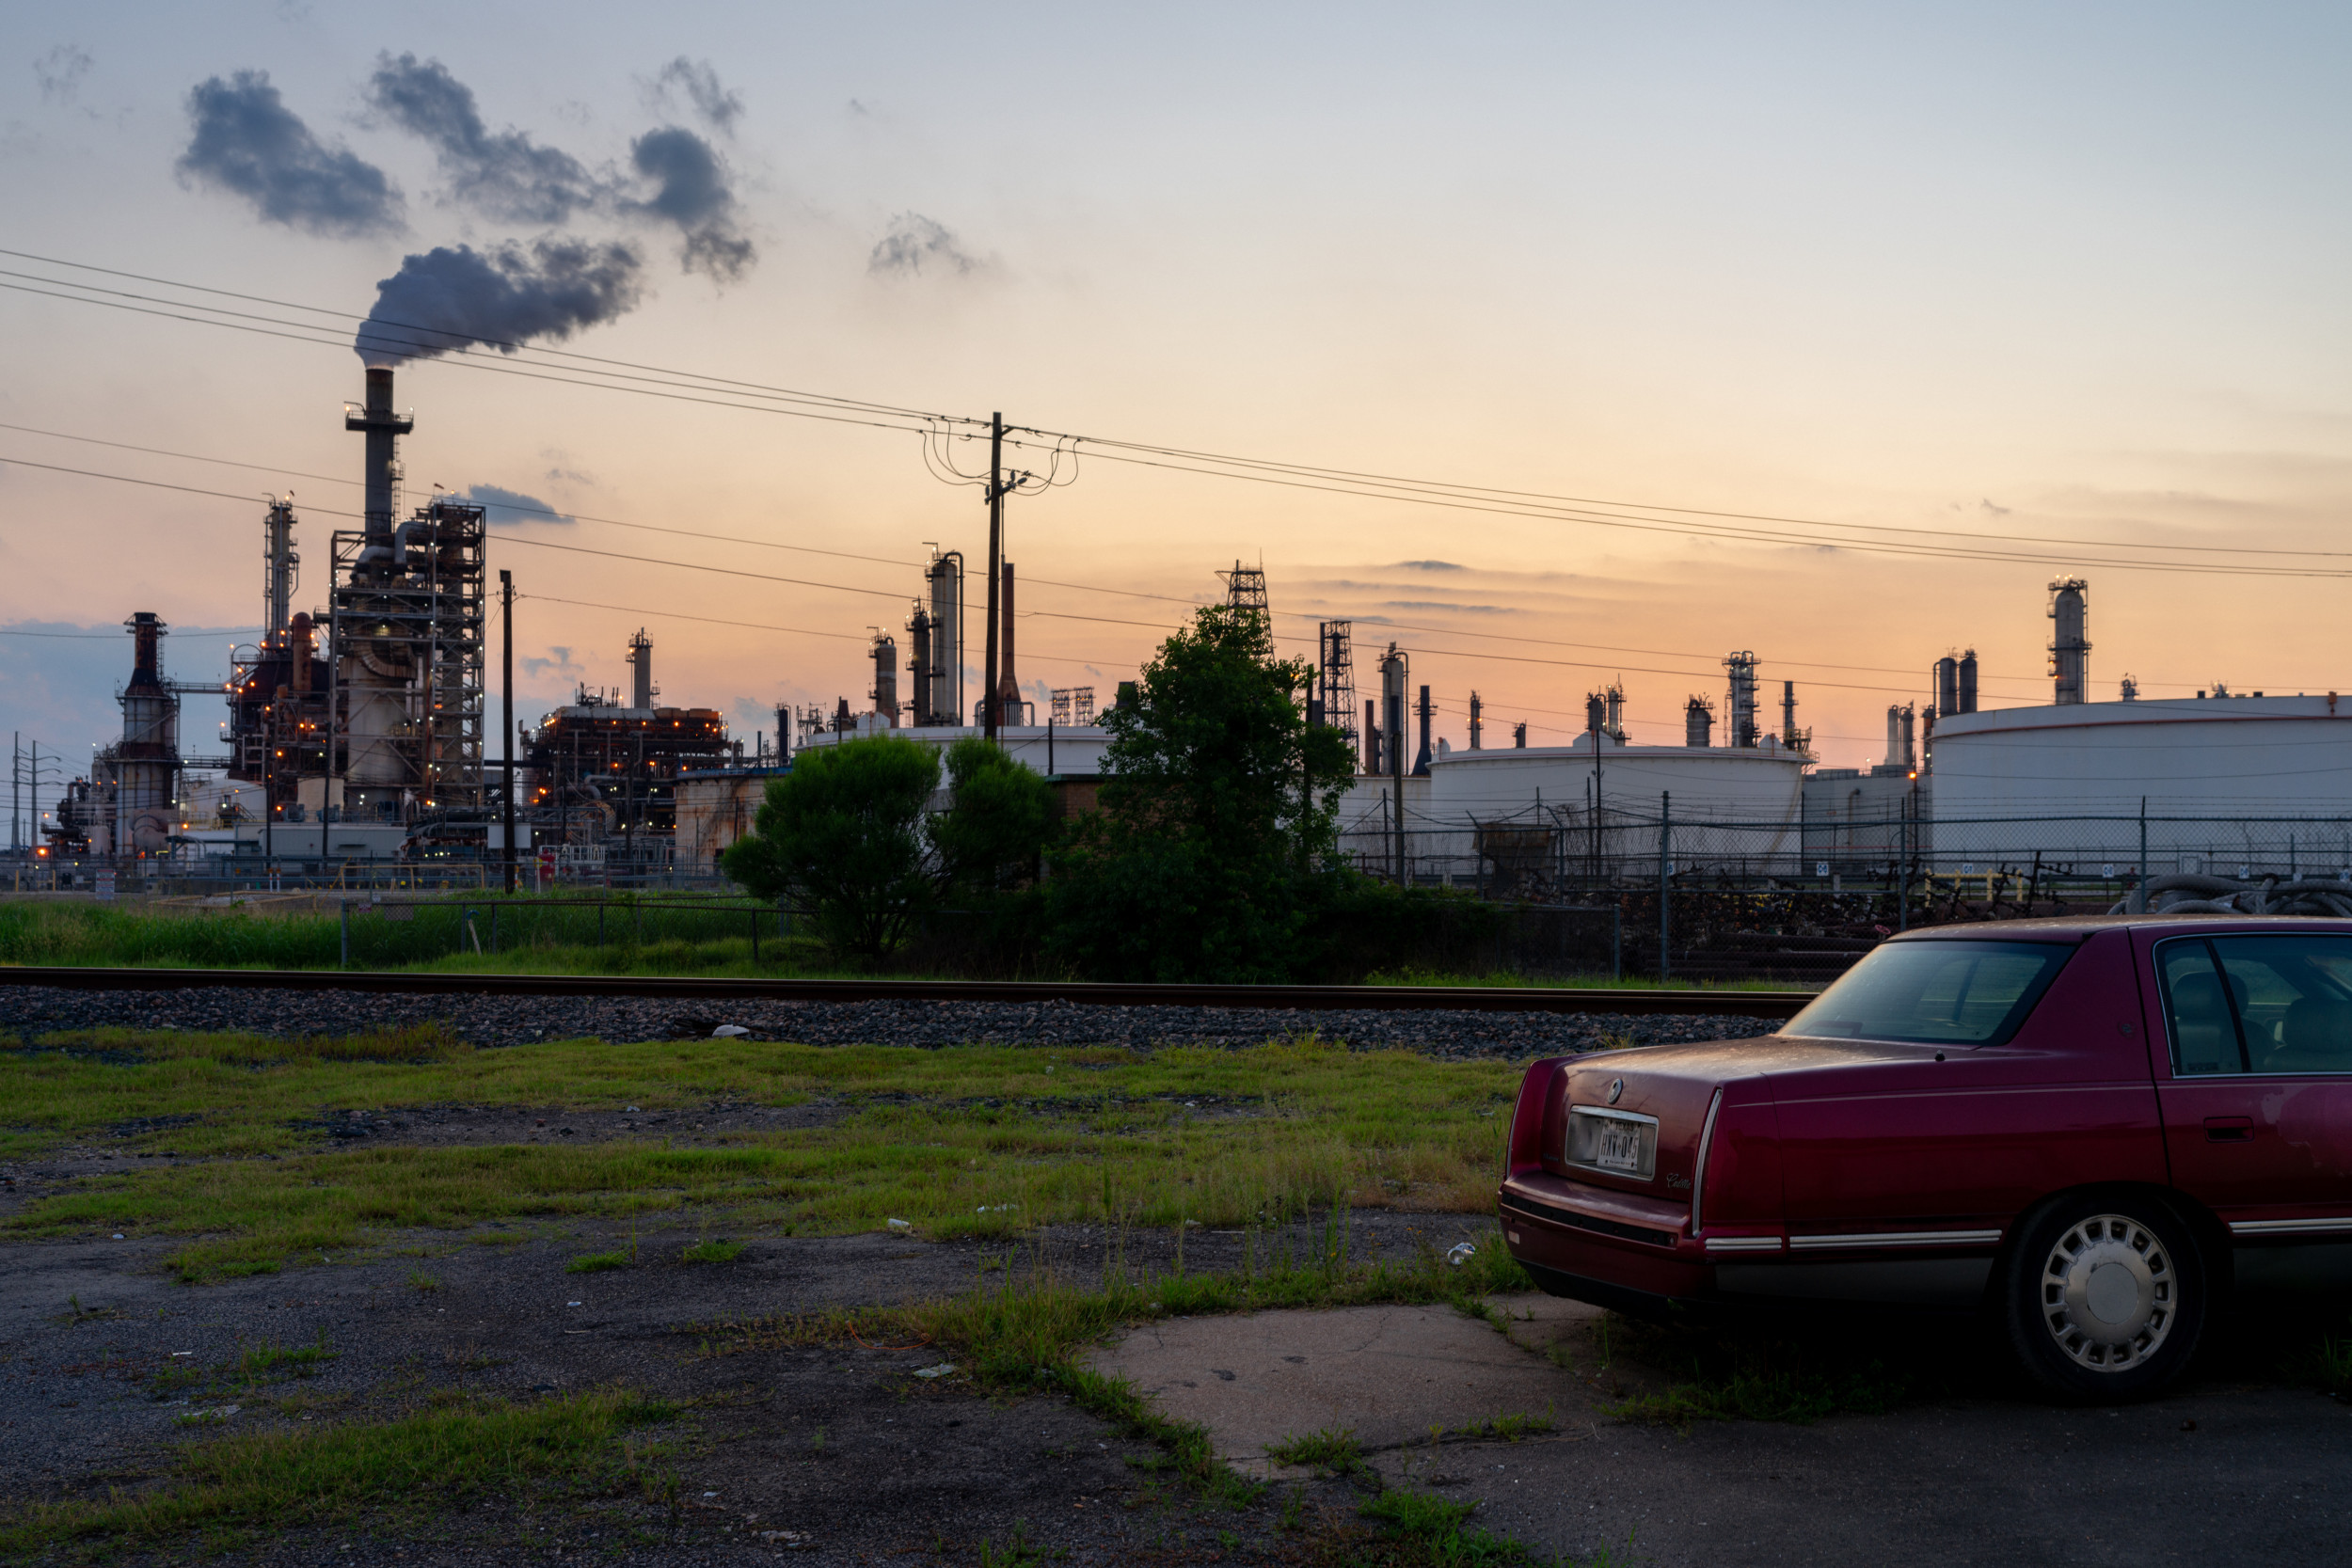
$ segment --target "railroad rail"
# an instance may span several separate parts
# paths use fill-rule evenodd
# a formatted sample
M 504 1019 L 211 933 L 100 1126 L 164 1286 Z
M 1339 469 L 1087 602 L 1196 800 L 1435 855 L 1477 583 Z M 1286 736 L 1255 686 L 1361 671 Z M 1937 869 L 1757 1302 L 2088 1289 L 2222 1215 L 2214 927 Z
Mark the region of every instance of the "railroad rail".
M 167 990 L 209 987 L 277 990 L 521 996 L 572 996 L 721 1001 L 1072 1003 L 1113 1006 L 1175 1006 L 1302 1010 L 1457 1010 L 1497 1012 L 1605 1012 L 1624 1014 L 1697 1014 L 1781 1019 L 1794 1016 L 1816 993 L 1794 990 L 1713 990 L 1552 987 L 1317 986 L 860 979 L 763 979 L 407 972 L 0 965 L 0 986 L 108 990 Z

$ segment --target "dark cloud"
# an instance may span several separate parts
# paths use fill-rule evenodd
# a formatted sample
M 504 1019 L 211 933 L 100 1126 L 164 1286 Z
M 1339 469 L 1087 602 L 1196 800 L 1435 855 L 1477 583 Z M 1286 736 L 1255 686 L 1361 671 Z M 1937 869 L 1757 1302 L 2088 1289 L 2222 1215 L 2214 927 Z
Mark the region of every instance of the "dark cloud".
M 485 343 L 509 353 L 531 339 L 566 339 L 576 331 L 616 319 L 635 307 L 642 293 L 642 261 L 627 245 L 541 239 L 527 249 L 513 244 L 480 252 L 466 245 L 405 256 L 398 273 L 379 283 L 376 303 L 354 345 L 370 365 L 389 365 Z
M 81 84 L 94 66 L 94 59 L 87 51 L 72 43 L 55 46 L 33 63 L 31 68 L 43 101 L 69 106 L 74 105 Z
M 573 660 L 573 649 L 567 646 L 549 645 L 550 657 L 525 656 L 517 660 L 528 678 L 537 679 L 552 674 L 576 680 L 586 675 L 586 668 Z
M 399 232 L 405 228 L 403 196 L 381 170 L 347 150 L 322 146 L 300 118 L 288 109 L 264 71 L 240 71 L 228 80 L 213 76 L 191 91 L 188 105 L 193 126 L 192 140 L 177 166 L 181 175 L 248 198 L 263 219 L 321 235 L 349 237 Z
M 869 256 L 869 271 L 876 274 L 917 275 L 929 270 L 969 274 L 980 263 L 963 250 L 951 231 L 931 218 L 910 212 L 897 215 Z
M 579 160 L 559 150 L 534 144 L 525 133 L 512 128 L 493 135 L 486 130 L 471 89 L 459 82 L 437 60 L 420 63 L 411 53 L 395 57 L 382 55 L 369 87 L 369 103 L 395 124 L 431 144 L 454 198 L 492 216 L 515 222 L 559 224 L 596 203 L 604 193 Z
M 710 124 L 731 137 L 744 106 L 739 94 L 723 88 L 708 61 L 696 62 L 680 55 L 663 67 L 652 83 L 650 95 L 658 106 L 665 108 L 683 99 Z
M 572 523 L 577 520 L 535 496 L 497 485 L 478 483 L 453 496 L 452 499 L 485 508 L 486 522 L 492 525 L 530 523 Z
M 1383 602 L 1383 608 L 1410 611 L 1435 611 L 1483 614 L 1499 614 L 1514 612 L 1510 607 L 1481 604 L 1465 604 L 1440 601 L 1390 600 Z
M 1397 563 L 1398 568 L 1429 571 L 1462 571 L 1468 569 L 1460 564 L 1438 560 L 1405 561 Z
M 639 174 L 655 184 L 655 193 L 648 200 L 628 202 L 629 212 L 675 226 L 684 237 L 685 270 L 704 272 L 720 281 L 739 279 L 757 261 L 754 245 L 738 230 L 735 201 L 723 163 L 707 141 L 691 131 L 671 125 L 645 134 L 631 145 L 631 162 Z

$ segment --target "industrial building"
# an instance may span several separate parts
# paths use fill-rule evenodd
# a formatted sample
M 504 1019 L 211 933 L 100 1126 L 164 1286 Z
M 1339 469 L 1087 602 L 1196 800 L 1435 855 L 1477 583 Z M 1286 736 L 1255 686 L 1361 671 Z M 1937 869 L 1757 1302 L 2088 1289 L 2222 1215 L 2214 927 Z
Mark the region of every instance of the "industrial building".
M 619 692 L 580 689 L 575 702 L 551 712 L 522 736 L 520 753 L 527 815 L 541 837 L 566 843 L 598 843 L 616 837 L 632 846 L 639 835 L 669 836 L 678 827 L 678 782 L 688 774 L 737 766 L 740 749 L 730 742 L 723 715 L 713 708 L 660 706 L 652 665 L 653 644 L 642 627 L 628 645 L 631 685 L 626 703 Z

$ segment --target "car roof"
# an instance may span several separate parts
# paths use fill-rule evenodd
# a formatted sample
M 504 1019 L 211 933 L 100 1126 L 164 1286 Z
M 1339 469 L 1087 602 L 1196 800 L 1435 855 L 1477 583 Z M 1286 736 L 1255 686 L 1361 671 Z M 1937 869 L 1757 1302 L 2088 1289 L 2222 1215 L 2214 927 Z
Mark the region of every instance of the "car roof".
M 2079 942 L 2099 931 L 2117 928 L 2154 928 L 2171 932 L 2323 931 L 2352 936 L 2352 919 L 2309 916 L 2217 916 L 2208 913 L 2040 917 L 2013 920 L 1974 921 L 1905 930 L 1888 941 L 1991 940 Z

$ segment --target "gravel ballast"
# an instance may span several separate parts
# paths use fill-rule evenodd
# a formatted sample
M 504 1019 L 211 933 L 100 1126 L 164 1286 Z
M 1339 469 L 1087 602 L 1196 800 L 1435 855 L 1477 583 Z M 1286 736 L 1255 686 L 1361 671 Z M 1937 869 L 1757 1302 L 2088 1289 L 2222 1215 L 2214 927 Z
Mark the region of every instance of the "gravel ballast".
M 1724 1015 L 1376 1009 L 1319 1010 L 1170 1006 L 1117 1006 L 1080 1003 L 693 1001 L 666 998 L 459 996 L 361 991 L 272 991 L 225 986 L 159 991 L 112 991 L 24 987 L 0 990 L 0 1029 L 24 1041 L 54 1031 L 99 1028 L 241 1032 L 275 1037 L 346 1034 L 440 1021 L 475 1045 L 503 1046 L 581 1037 L 622 1042 L 704 1036 L 729 1024 L 755 1038 L 825 1045 L 867 1044 L 928 1047 L 977 1044 L 1073 1046 L 1248 1045 L 1316 1036 L 1363 1049 L 1401 1047 L 1446 1057 L 1524 1057 L 1615 1046 L 1750 1037 L 1773 1032 L 1774 1021 Z

